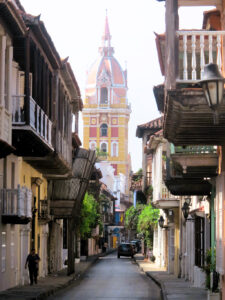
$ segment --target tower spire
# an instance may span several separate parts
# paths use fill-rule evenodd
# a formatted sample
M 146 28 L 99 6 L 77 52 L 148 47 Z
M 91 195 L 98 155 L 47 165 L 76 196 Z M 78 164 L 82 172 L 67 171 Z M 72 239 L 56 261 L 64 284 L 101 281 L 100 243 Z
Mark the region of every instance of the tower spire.
M 102 46 L 99 50 L 102 55 L 107 56 L 111 56 L 114 52 L 113 48 L 111 46 L 111 37 L 109 28 L 108 17 L 108 12 L 106 8 L 106 10 L 105 25 L 103 34 L 102 39 Z

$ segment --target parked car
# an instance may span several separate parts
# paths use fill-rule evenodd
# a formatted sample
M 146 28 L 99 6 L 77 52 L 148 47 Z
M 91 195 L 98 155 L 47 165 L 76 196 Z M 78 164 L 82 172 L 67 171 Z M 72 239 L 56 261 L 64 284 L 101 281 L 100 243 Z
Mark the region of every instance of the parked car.
M 135 250 L 137 254 L 141 249 L 141 246 L 139 240 L 132 240 L 130 243 L 136 246 L 135 247 L 136 250 Z
M 135 241 L 131 241 L 130 244 L 133 246 L 134 252 L 135 253 L 139 252 L 138 251 L 138 247 L 136 242 Z
M 134 254 L 133 246 L 129 243 L 123 243 L 118 246 L 118 250 L 117 257 L 120 258 L 120 256 L 131 256 L 132 259 Z

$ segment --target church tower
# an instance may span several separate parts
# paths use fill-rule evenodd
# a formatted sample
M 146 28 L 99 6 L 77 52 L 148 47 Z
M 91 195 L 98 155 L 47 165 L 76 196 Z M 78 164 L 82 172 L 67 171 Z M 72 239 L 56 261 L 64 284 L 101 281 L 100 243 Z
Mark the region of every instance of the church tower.
M 100 152 L 107 153 L 102 158 L 113 166 L 115 175 L 123 174 L 125 182 L 125 194 L 129 193 L 128 181 L 130 168 L 130 164 L 128 154 L 128 124 L 131 111 L 127 97 L 127 71 L 122 70 L 120 65 L 113 55 L 115 51 L 111 45 L 111 38 L 108 21 L 108 17 L 106 16 L 104 32 L 102 39 L 102 45 L 99 49 L 100 56 L 91 67 L 88 72 L 87 77 L 83 115 L 84 130 L 83 135 L 83 144 L 85 148 L 95 149 L 98 148 Z

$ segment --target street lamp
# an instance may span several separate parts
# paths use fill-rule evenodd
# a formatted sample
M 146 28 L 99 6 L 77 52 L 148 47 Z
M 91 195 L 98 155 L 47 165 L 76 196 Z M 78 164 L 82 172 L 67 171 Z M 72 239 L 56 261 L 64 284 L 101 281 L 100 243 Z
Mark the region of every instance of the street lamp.
M 159 216 L 161 217 L 158 219 L 159 226 L 162 228 L 164 227 L 164 220 L 163 216 Z
M 224 82 L 225 78 L 223 77 L 219 71 L 218 66 L 219 65 L 211 63 L 204 66 L 203 80 L 199 82 L 204 92 L 208 106 L 214 111 L 214 124 L 218 124 L 219 122 L 219 109 L 223 101 L 224 86 Z
M 182 208 L 183 215 L 185 219 L 186 221 L 189 214 L 190 208 L 188 203 L 186 202 L 185 201 L 182 207 Z

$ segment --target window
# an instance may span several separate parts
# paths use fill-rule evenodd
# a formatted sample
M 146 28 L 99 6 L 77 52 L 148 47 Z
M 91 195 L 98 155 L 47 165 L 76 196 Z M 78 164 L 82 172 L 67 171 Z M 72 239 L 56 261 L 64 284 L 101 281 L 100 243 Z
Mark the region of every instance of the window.
M 204 265 L 204 244 L 204 218 L 198 217 L 196 217 L 195 220 L 195 265 L 199 267 L 203 267 Z
M 96 142 L 90 142 L 89 148 L 92 150 L 96 150 Z
M 105 137 L 108 136 L 108 128 L 107 124 L 102 124 L 100 127 L 100 135 L 101 137 Z
M 107 104 L 108 102 L 108 92 L 107 88 L 103 87 L 102 89 L 101 87 L 101 91 L 100 104 Z
M 117 157 L 118 155 L 118 144 L 115 142 L 113 142 L 111 148 L 111 154 L 113 157 Z
M 101 146 L 101 151 L 106 153 L 107 151 L 107 144 L 106 143 L 102 143 Z
M 2 263 L 2 267 L 1 271 L 4 272 L 6 271 L 6 232 L 2 232 L 2 246 L 1 244 L 2 251 L 2 255 L 1 259 Z

